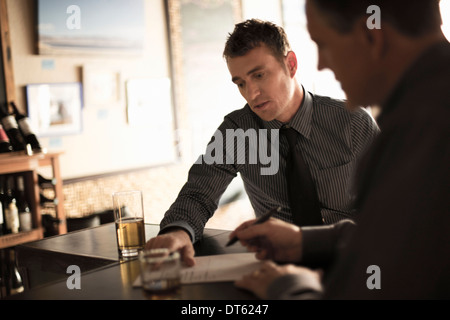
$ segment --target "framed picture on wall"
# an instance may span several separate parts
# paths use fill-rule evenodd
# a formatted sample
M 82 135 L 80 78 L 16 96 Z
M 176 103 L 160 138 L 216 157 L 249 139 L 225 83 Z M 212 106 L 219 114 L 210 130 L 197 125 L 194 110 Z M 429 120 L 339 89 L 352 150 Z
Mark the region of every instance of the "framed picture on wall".
M 127 1 L 119 0 L 95 1 L 89 0 L 61 0 L 55 1 L 37 0 L 38 42 L 38 54 L 141 54 L 144 46 L 145 30 L 145 0 L 140 0 Z
M 85 107 L 94 106 L 108 106 L 116 104 L 120 98 L 120 72 L 100 67 L 88 65 L 83 67 L 83 89 L 84 105 Z
M 48 136 L 60 136 L 81 133 L 82 129 L 82 86 L 78 81 L 73 83 L 57 83 L 35 84 L 30 84 L 26 86 L 26 91 L 28 110 L 28 115 L 32 126 L 36 134 L 41 137 Z

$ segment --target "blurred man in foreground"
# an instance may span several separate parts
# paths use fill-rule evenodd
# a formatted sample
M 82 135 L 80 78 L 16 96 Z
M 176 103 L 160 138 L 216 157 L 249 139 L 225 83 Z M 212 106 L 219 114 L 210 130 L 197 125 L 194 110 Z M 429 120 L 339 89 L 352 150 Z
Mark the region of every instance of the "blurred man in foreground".
M 301 228 L 275 219 L 254 227 L 251 220 L 241 225 L 231 236 L 236 236 L 262 259 L 269 258 L 297 264 L 280 266 L 269 261 L 259 270 L 238 281 L 235 285 L 252 291 L 262 298 L 283 299 L 331 298 L 340 299 L 450 299 L 450 202 L 449 197 L 450 129 L 450 45 L 442 33 L 439 1 L 426 1 L 306 0 L 306 12 L 310 37 L 317 43 L 319 55 L 319 69 L 331 68 L 348 96 L 348 109 L 360 105 L 379 105 L 382 111 L 377 120 L 382 132 L 360 165 L 358 178 L 357 224 L 342 222 L 329 226 Z M 369 28 L 367 8 L 375 4 L 381 11 L 381 28 Z M 314 269 L 319 267 L 324 270 L 323 279 Z M 298 267 L 299 263 L 313 268 Z

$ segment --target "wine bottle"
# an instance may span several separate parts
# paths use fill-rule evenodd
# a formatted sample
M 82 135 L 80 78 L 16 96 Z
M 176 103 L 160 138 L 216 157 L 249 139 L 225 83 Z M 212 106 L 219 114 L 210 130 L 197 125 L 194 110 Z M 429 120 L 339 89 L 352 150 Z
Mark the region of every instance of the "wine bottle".
M 6 229 L 7 233 L 19 233 L 19 222 L 18 209 L 16 205 L 16 200 L 14 196 L 13 191 L 12 176 L 8 176 L 6 184 L 6 193 L 8 197 L 5 208 L 5 215 Z
M 10 114 L 8 110 L 7 105 L 2 104 L 0 107 L 0 120 L 3 127 L 9 138 L 12 147 L 14 151 L 21 151 L 26 150 L 26 145 L 24 140 L 21 134 L 16 120 L 14 116 Z
M 27 201 L 25 196 L 24 185 L 24 181 L 22 176 L 18 176 L 17 179 L 17 189 L 16 187 L 17 194 L 16 198 L 19 218 L 20 231 L 28 231 L 32 230 L 32 223 L 31 212 Z
M 6 196 L 4 192 L 4 176 L 2 175 L 0 175 L 0 222 L 0 236 L 6 234 L 6 226 L 5 215 L 4 211 L 6 200 Z
M 7 270 L 6 266 L 6 262 L 7 260 L 4 254 L 6 250 L 4 249 L 0 249 L 0 298 L 5 298 L 7 295 L 7 281 L 6 270 Z
M 25 140 L 25 143 L 31 145 L 32 150 L 37 151 L 42 151 L 42 148 L 29 122 L 29 118 L 25 115 L 19 112 L 18 108 L 14 102 L 10 103 L 13 109 L 13 113 L 15 114 L 15 118 L 18 124 L 21 133 Z
M 1 237 L 4 233 L 5 224 L 4 217 L 3 202 L 2 198 L 3 194 L 0 193 L 0 235 Z
M 17 267 L 16 260 L 15 251 L 12 249 L 10 249 L 10 269 L 9 267 L 10 275 L 9 273 L 10 281 L 10 294 L 13 295 L 24 291 L 24 287 L 23 283 L 22 278 Z
M 2 125 L 0 123 L 0 153 L 5 153 L 13 151 L 13 149 L 10 143 L 10 141 Z

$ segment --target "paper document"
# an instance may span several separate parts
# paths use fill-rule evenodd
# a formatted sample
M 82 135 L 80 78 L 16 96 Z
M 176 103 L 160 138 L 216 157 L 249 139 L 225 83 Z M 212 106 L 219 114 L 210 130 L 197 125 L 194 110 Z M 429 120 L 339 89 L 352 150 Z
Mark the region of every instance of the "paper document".
M 238 254 L 227 254 L 207 256 L 197 257 L 195 259 L 197 264 L 193 267 L 187 267 L 182 269 L 181 274 L 181 283 L 187 283 L 213 282 L 228 281 L 234 281 L 240 279 L 243 275 L 251 273 L 259 267 L 262 261 L 257 260 L 254 253 L 240 253 Z
M 192 267 L 183 267 L 181 271 L 181 283 L 186 284 L 212 282 L 234 281 L 240 279 L 244 275 L 248 274 L 259 268 L 262 262 L 256 259 L 254 253 L 239 253 L 235 254 L 226 254 L 195 257 L 196 264 Z M 141 284 L 140 276 L 138 276 L 133 285 L 136 286 L 140 286 Z

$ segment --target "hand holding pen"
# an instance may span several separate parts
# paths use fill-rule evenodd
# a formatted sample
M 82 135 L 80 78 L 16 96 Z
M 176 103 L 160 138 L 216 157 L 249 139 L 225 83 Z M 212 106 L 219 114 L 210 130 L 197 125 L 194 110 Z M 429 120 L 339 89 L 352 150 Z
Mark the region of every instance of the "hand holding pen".
M 281 210 L 281 207 L 275 207 L 270 210 L 265 214 L 256 220 L 253 224 L 254 225 L 263 223 L 269 219 L 272 215 Z M 227 247 L 232 245 L 238 241 L 239 240 L 235 235 L 233 238 L 229 240 L 229 241 L 226 245 Z
M 268 219 L 280 209 L 274 208 L 257 220 L 251 220 L 243 223 L 230 234 L 231 239 L 228 243 L 235 243 L 238 239 L 251 252 L 256 252 L 256 259 L 270 259 L 281 262 L 299 262 L 301 258 L 301 246 L 302 236 L 300 227 L 290 223 L 277 219 Z

